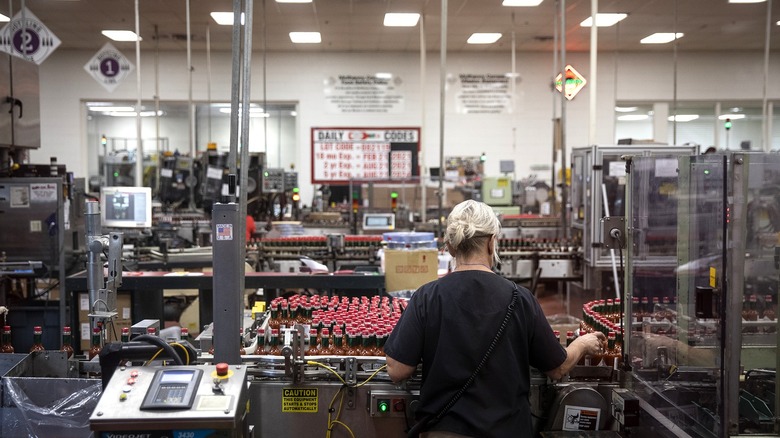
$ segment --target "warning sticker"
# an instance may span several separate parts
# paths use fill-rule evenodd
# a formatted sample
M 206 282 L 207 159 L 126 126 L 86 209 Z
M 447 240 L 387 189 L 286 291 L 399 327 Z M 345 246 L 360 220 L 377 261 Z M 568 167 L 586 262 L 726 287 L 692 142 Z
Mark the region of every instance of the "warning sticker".
M 598 426 L 600 417 L 600 409 L 586 407 L 565 405 L 565 415 L 563 425 L 563 430 L 573 431 L 592 430 L 598 430 Z
M 282 412 L 299 413 L 318 413 L 318 388 L 297 388 L 295 389 L 283 389 L 282 396 Z

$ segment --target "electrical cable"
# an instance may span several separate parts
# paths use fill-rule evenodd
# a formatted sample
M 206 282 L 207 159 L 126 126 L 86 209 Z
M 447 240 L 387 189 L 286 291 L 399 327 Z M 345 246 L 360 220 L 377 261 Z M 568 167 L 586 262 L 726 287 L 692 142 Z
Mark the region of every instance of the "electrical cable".
M 179 343 L 174 343 L 170 344 L 170 345 L 181 348 L 184 352 L 186 361 L 186 365 L 189 365 L 190 363 L 190 358 L 189 353 L 186 347 L 183 345 Z
M 340 376 L 336 370 L 329 366 L 325 364 L 319 362 L 313 361 L 307 361 L 307 364 L 310 365 L 321 367 L 325 369 L 333 374 L 340 380 L 343 385 L 348 386 L 349 386 L 344 379 Z
M 144 366 L 148 366 L 151 362 L 159 356 L 159 354 L 163 352 L 164 351 L 161 347 L 144 365 Z
M 387 368 L 386 364 L 379 368 L 364 381 L 363 382 L 356 385 L 355 386 L 355 387 L 359 387 L 363 386 L 369 382 L 372 379 L 381 371 Z
M 146 342 L 157 346 L 166 351 L 166 352 L 174 361 L 178 365 L 184 365 L 182 359 L 176 352 L 171 345 L 167 343 L 162 339 L 158 337 L 145 334 L 137 337 L 132 340 L 140 342 Z

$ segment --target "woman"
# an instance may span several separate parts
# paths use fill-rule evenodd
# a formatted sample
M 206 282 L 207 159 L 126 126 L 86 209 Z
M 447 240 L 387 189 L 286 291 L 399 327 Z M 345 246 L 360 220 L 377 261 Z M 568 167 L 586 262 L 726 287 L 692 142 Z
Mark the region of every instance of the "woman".
M 457 205 L 448 217 L 445 242 L 456 263 L 455 271 L 418 289 L 385 345 L 389 377 L 396 383 L 411 377 L 419 362 L 424 363 L 417 419 L 435 418 L 448 404 L 452 405 L 439 419 L 428 422 L 429 437 L 477 436 L 504 437 L 530 436 L 532 432 L 530 404 L 528 398 L 531 365 L 554 379 L 560 379 L 575 365 L 582 355 L 597 353 L 605 340 L 603 333 L 589 334 L 578 338 L 565 350 L 554 335 L 538 303 L 529 291 L 495 274 L 491 269 L 499 260 L 496 247 L 501 225 L 491 208 L 484 203 L 468 200 Z M 461 390 L 481 361 L 502 324 L 505 328 L 483 367 L 457 401 L 452 402 L 454 395 Z M 515 302 L 512 311 L 508 310 L 510 302 Z

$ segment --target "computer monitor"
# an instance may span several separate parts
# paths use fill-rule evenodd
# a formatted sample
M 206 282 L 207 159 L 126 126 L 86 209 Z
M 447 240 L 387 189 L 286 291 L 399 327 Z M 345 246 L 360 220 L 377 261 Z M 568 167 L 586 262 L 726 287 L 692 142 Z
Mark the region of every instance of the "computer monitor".
M 102 226 L 110 228 L 151 228 L 152 224 L 152 203 L 151 188 L 147 187 L 102 187 L 100 197 Z

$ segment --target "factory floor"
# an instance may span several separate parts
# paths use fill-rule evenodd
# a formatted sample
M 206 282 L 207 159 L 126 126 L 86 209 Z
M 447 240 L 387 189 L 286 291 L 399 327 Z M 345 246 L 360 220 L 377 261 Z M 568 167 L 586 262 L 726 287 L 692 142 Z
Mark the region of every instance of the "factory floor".
M 544 314 L 548 316 L 555 315 L 567 315 L 566 302 L 566 297 L 565 290 L 559 293 L 558 284 L 554 282 L 552 283 L 543 283 L 538 285 L 535 292 L 535 295 L 543 310 Z M 582 311 L 579 309 L 574 309 L 570 304 L 570 311 L 575 317 Z

